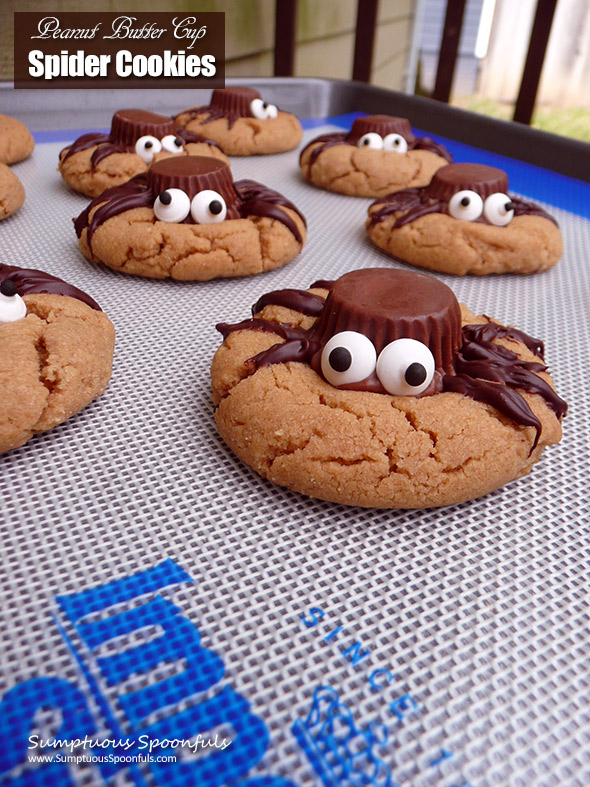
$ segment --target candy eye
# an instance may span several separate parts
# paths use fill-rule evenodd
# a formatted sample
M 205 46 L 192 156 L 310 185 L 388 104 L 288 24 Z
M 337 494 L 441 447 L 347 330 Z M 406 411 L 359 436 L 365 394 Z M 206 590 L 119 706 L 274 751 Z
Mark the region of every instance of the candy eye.
M 27 313 L 26 305 L 21 297 L 18 293 L 17 286 L 13 281 L 5 280 L 0 285 L 0 324 L 12 322 L 19 320 L 25 317 Z
M 250 107 L 253 117 L 260 119 L 265 119 L 276 118 L 278 114 L 278 110 L 276 106 L 266 102 L 259 98 L 257 98 L 252 100 Z
M 416 340 L 408 338 L 402 338 L 392 342 L 383 349 L 378 358 L 376 368 L 378 378 L 385 389 L 392 395 L 403 396 L 418 395 L 427 389 L 433 378 L 435 370 L 435 363 L 433 355 L 426 345 Z
M 190 211 L 191 205 L 190 199 L 184 191 L 175 188 L 171 188 L 164 191 L 159 195 L 154 204 L 153 209 L 156 216 L 159 220 L 170 223 L 180 223 L 187 217 Z
M 384 145 L 384 141 L 382 137 L 378 134 L 374 132 L 370 132 L 363 135 L 359 140 L 357 144 L 358 148 L 383 149 Z
M 219 193 L 213 190 L 205 190 L 198 193 L 193 199 L 191 203 L 191 214 L 195 222 L 201 224 L 206 224 L 222 222 L 226 217 L 227 213 L 227 209 L 225 201 Z
M 407 142 L 403 136 L 396 133 L 386 135 L 382 143 L 385 151 L 394 151 L 401 154 L 406 153 L 408 148 Z
M 170 153 L 181 153 L 184 149 L 184 145 L 183 141 L 180 137 L 173 135 L 168 135 L 161 139 L 161 145 L 163 150 Z
M 486 219 L 492 224 L 498 226 L 505 226 L 510 222 L 514 215 L 514 206 L 509 196 L 503 193 L 494 193 L 486 198 L 483 211 Z
M 462 190 L 453 195 L 449 201 L 448 206 L 449 214 L 456 219 L 468 221 L 474 221 L 482 215 L 483 209 L 483 201 L 480 195 L 473 191 L 469 190 Z
M 151 163 L 155 154 L 160 152 L 162 148 L 162 143 L 156 137 L 149 135 L 140 137 L 135 145 L 135 153 L 140 156 L 145 163 Z
M 347 385 L 362 381 L 374 372 L 376 361 L 376 350 L 371 341 L 365 335 L 352 331 L 344 331 L 333 336 L 326 344 L 323 349 L 321 359 L 321 370 L 326 380 L 334 386 Z

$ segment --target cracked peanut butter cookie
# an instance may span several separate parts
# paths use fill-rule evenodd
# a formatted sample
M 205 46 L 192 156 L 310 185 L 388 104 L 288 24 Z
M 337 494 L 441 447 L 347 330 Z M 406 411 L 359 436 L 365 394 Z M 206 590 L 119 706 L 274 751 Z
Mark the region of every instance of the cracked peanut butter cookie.
M 349 132 L 322 135 L 311 141 L 303 150 L 300 157 L 300 167 L 305 178 L 316 186 L 331 191 L 358 197 L 380 197 L 399 190 L 428 184 L 436 170 L 453 160 L 445 148 L 431 139 L 414 137 L 408 119 L 382 115 L 374 115 L 356 119 Z
M 251 180 L 233 181 L 230 168 L 224 162 L 210 158 L 192 156 L 170 158 L 156 162 L 146 174 L 137 176 L 122 186 L 111 189 L 92 201 L 74 222 L 82 252 L 90 259 L 126 273 L 155 278 L 204 281 L 219 277 L 246 276 L 281 267 L 299 255 L 306 238 L 305 219 L 294 205 L 277 192 Z
M 209 156 L 228 162 L 227 158 L 217 143 L 201 135 L 178 129 L 170 117 L 135 109 L 118 110 L 113 117 L 110 134 L 92 133 L 83 135 L 72 144 L 61 151 L 58 169 L 66 183 L 74 190 L 91 197 L 99 196 L 108 188 L 125 183 L 131 178 L 146 171 L 153 162 L 176 155 L 192 155 Z
M 210 105 L 190 108 L 183 111 L 174 119 L 178 126 L 190 131 L 205 134 L 220 144 L 228 155 L 243 156 L 282 153 L 298 146 L 302 138 L 302 128 L 296 115 L 279 110 L 276 106 L 265 101 L 257 90 L 245 86 L 213 90 Z
M 527 473 L 541 455 L 543 448 L 559 441 L 566 405 L 556 394 L 543 361 L 543 343 L 515 329 L 475 315 L 457 301 L 451 290 L 433 277 L 409 271 L 377 268 L 354 271 L 333 282 L 318 281 L 308 291 L 284 290 L 267 293 L 253 306 L 253 318 L 237 324 L 218 324 L 224 340 L 212 363 L 212 385 L 216 424 L 232 452 L 267 479 L 312 497 L 352 505 L 381 508 L 416 508 L 449 505 L 482 496 Z
M 389 195 L 371 205 L 366 226 L 371 240 L 382 249 L 401 261 L 432 270 L 458 275 L 472 274 L 481 275 L 504 273 L 536 273 L 552 267 L 559 261 L 564 246 L 556 220 L 538 206 L 508 193 L 508 177 L 502 170 L 485 165 L 466 163 L 456 163 L 438 170 L 429 185 L 421 189 L 415 188 Z
M 81 410 L 103 392 L 110 378 L 115 335 L 111 322 L 92 298 L 62 280 L 40 271 L 0 264 L 0 453 L 22 445 L 34 435 L 51 429 Z

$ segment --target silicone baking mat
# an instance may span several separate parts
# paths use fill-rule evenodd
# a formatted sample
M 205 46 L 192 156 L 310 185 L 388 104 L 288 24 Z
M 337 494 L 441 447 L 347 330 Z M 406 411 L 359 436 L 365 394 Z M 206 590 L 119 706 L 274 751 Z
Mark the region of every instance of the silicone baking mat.
M 546 340 L 548 362 L 561 395 L 570 403 L 562 444 L 549 449 L 530 475 L 474 502 L 436 510 L 375 512 L 312 500 L 264 481 L 231 455 L 215 431 L 210 400 L 209 365 L 220 340 L 213 324 L 243 320 L 261 293 L 284 287 L 304 288 L 318 278 L 332 279 L 353 268 L 396 264 L 369 244 L 362 227 L 369 201 L 321 192 L 300 180 L 296 151 L 277 156 L 232 161 L 235 177 L 253 177 L 288 195 L 309 218 L 309 241 L 301 257 L 283 269 L 257 277 L 195 284 L 131 278 L 87 262 L 78 251 L 71 221 L 86 205 L 86 199 L 67 190 L 55 170 L 60 143 L 40 143 L 31 159 L 14 168 L 28 191 L 23 210 L 0 226 L 3 262 L 48 270 L 95 296 L 118 329 L 113 378 L 105 394 L 70 421 L 1 458 L 2 556 L 2 680 L 0 785 L 19 785 L 297 786 L 472 787 L 589 786 L 590 778 L 588 563 L 589 285 L 590 224 L 584 217 L 552 207 L 565 236 L 565 254 L 556 268 L 540 275 L 460 279 L 440 276 L 474 312 L 489 314 Z M 306 131 L 306 140 L 333 127 L 315 124 Z M 56 739 L 65 742 L 59 750 L 31 746 Z M 148 737 L 162 741 L 149 759 Z M 549 194 L 560 191 L 546 171 Z M 192 743 L 172 749 L 172 740 Z M 175 762 L 155 758 L 174 754 Z

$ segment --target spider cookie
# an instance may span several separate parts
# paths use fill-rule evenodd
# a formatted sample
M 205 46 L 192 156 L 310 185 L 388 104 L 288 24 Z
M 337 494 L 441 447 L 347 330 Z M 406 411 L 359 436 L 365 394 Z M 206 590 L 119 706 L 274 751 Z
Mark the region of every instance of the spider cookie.
M 52 429 L 82 409 L 103 392 L 110 378 L 115 336 L 113 325 L 94 300 L 74 286 L 41 271 L 0 264 L 0 453 L 25 444 L 33 435 Z
M 90 203 L 75 221 L 80 248 L 87 257 L 122 272 L 156 278 L 203 281 L 218 277 L 244 276 L 259 273 L 285 265 L 300 253 L 306 238 L 305 219 L 294 205 L 278 193 L 252 180 L 233 181 L 229 166 L 218 159 L 192 156 L 168 158 L 154 163 L 147 173 L 137 176 L 124 185 L 110 189 Z
M 485 165 L 465 163 L 454 163 L 438 170 L 429 185 L 422 189 L 414 188 L 389 195 L 371 205 L 366 226 L 370 237 L 375 244 L 399 260 L 421 267 L 452 274 L 536 273 L 554 266 L 561 257 L 563 247 L 561 233 L 555 220 L 539 206 L 508 193 L 508 177 L 502 170 Z
M 475 315 L 458 303 L 451 289 L 431 276 L 404 270 L 375 268 L 349 272 L 334 282 L 318 281 L 308 291 L 280 290 L 266 294 L 253 306 L 253 318 L 236 324 L 218 324 L 224 339 L 212 362 L 212 384 L 216 423 L 224 440 L 237 456 L 269 480 L 312 497 L 345 504 L 382 508 L 416 508 L 454 504 L 482 496 L 527 473 L 539 458 L 544 447 L 559 442 L 566 404 L 558 397 L 544 365 L 542 343 L 518 330 Z
M 9 165 L 17 163 L 27 158 L 32 152 L 34 148 L 34 141 L 32 136 L 24 124 L 14 118 L 0 114 L 0 162 Z
M 136 175 L 145 172 L 153 162 L 175 155 L 193 155 L 210 156 L 227 162 L 228 160 L 217 143 L 198 134 L 178 129 L 171 118 L 142 110 L 129 109 L 116 112 L 112 120 L 110 134 L 92 133 L 83 135 L 60 153 L 59 170 L 64 180 L 71 188 L 88 196 L 99 196 L 107 188 L 124 183 Z
M 383 115 L 374 115 L 356 119 L 348 133 L 333 133 L 320 136 L 310 142 L 303 150 L 300 157 L 300 167 L 305 178 L 316 186 L 331 191 L 358 197 L 381 197 L 393 192 L 412 187 L 424 186 L 429 183 L 435 171 L 452 161 L 452 157 L 444 147 L 429 138 L 416 138 L 407 119 Z
M 298 146 L 302 138 L 302 128 L 296 116 L 280 110 L 274 105 L 264 101 L 257 90 L 246 87 L 232 87 L 213 91 L 210 105 L 191 108 L 183 111 L 174 119 L 177 125 L 189 131 L 205 134 L 220 144 L 228 155 L 243 156 L 282 153 Z

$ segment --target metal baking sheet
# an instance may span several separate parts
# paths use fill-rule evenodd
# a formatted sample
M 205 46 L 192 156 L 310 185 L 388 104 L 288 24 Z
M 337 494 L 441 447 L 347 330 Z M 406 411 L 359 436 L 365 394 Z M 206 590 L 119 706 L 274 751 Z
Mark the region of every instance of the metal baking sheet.
M 322 192 L 301 181 L 295 151 L 278 156 L 232 160 L 235 178 L 252 177 L 283 192 L 303 210 L 309 221 L 309 241 L 301 257 L 279 271 L 251 278 L 188 284 L 128 277 L 87 262 L 78 251 L 71 221 L 86 205 L 86 199 L 67 190 L 55 170 L 61 142 L 44 142 L 15 170 L 28 192 L 22 211 L 0 224 L 3 262 L 48 270 L 92 294 L 117 326 L 117 345 L 112 382 L 103 396 L 65 424 L 0 458 L 0 492 L 3 541 L 0 615 L 2 620 L 0 785 L 140 785 L 182 787 L 214 785 L 448 787 L 586 787 L 590 782 L 588 527 L 589 326 L 588 315 L 590 224 L 584 216 L 547 205 L 560 222 L 565 239 L 565 255 L 555 269 L 539 275 L 460 279 L 440 276 L 474 312 L 489 314 L 546 340 L 548 362 L 560 393 L 570 404 L 562 442 L 549 450 L 529 475 L 475 502 L 440 509 L 383 512 L 345 507 L 310 499 L 265 482 L 232 455 L 216 433 L 210 400 L 209 365 L 220 340 L 213 324 L 243 319 L 260 294 L 281 287 L 298 287 L 360 267 L 396 264 L 368 242 L 362 227 L 369 201 Z M 140 737 L 149 732 L 154 739 L 196 742 L 198 733 L 218 745 L 160 749 L 152 755 L 175 754 L 176 762 L 148 762 Z M 74 741 L 46 763 L 29 761 L 31 739 Z M 316 120 L 305 132 L 305 140 L 334 127 Z M 130 749 L 89 745 L 113 739 L 126 741 Z M 100 126 L 109 126 L 111 111 L 105 112 Z M 113 761 L 135 755 L 137 762 Z

